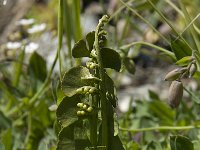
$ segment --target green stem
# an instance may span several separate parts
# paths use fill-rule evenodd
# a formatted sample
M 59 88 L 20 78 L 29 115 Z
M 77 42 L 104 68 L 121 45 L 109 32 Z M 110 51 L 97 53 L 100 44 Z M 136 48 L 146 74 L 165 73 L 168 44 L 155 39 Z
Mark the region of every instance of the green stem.
M 71 46 L 72 48 L 71 44 L 72 38 L 73 33 L 71 25 L 69 22 L 70 22 L 72 18 L 71 14 L 72 15 L 70 6 L 69 5 L 66 1 L 66 0 L 64 2 L 64 19 L 65 23 L 64 24 L 64 28 L 66 36 L 67 43 L 68 49 L 68 57 L 70 61 L 70 67 L 74 66 L 73 65 L 72 56 L 72 50 Z
M 74 14 L 75 20 L 73 25 L 74 25 L 75 41 L 76 42 L 82 38 L 82 37 L 81 21 L 79 20 L 81 20 L 80 13 L 81 15 L 80 0 L 74 0 L 73 3 L 73 7 L 75 11 L 74 10 Z M 77 59 L 76 58 L 76 63 L 77 65 L 81 65 L 81 58 Z
M 176 58 L 174 54 L 173 52 L 172 54 L 172 52 L 161 47 L 157 46 L 153 44 L 142 41 L 137 41 L 139 42 L 132 42 L 132 43 L 119 47 L 122 49 L 126 49 L 131 47 L 135 45 L 142 44 L 140 45 L 145 45 L 156 49 L 162 52 L 163 52 L 169 56 L 174 60 L 176 60 Z
M 29 143 L 29 139 L 31 135 L 32 125 L 32 114 L 30 111 L 28 114 L 28 119 L 27 117 L 28 121 L 28 129 L 27 134 L 25 140 L 25 145 L 27 149 L 29 148 L 28 141 Z
M 199 40 L 197 33 L 195 31 L 194 26 L 191 26 L 190 30 L 193 40 L 195 44 L 196 49 L 199 51 L 200 51 L 200 47 Z M 186 23 L 188 24 L 192 21 L 188 13 L 188 12 L 182 2 L 183 1 L 178 0 L 180 1 L 178 1 L 185 16 Z
M 100 90 L 101 104 L 101 108 L 102 124 L 102 146 L 106 146 L 108 149 L 108 126 L 107 109 L 107 104 L 106 93 L 105 88 L 106 90 L 105 81 L 105 69 L 103 67 L 103 62 L 102 57 L 101 50 L 99 46 L 98 34 L 101 29 L 100 29 L 102 25 L 101 19 L 99 23 L 100 24 L 98 24 L 96 29 L 95 36 L 94 46 L 96 50 L 97 54 L 97 60 L 99 67 L 99 76 L 102 81 L 100 83 Z
M 137 132 L 155 131 L 159 131 L 172 130 L 188 130 L 198 128 L 200 128 L 200 126 L 174 126 L 176 127 L 170 126 L 159 126 L 157 127 L 142 128 L 136 129 L 132 129 L 122 128 L 118 128 L 122 131 Z
M 17 87 L 19 83 L 22 70 L 23 62 L 25 54 L 25 48 L 24 45 L 20 54 L 19 53 L 19 58 L 17 62 L 14 63 L 14 68 L 15 72 L 14 76 L 13 85 L 15 87 Z
M 152 0 L 147 0 L 151 5 L 153 8 L 161 17 L 170 27 L 172 29 L 175 34 L 176 32 L 176 35 L 182 39 L 187 45 L 189 47 L 191 48 L 189 49 L 193 49 L 191 47 L 185 39 L 178 33 L 174 27 L 170 22 L 163 14 L 160 10 L 157 9 L 155 5 L 150 1 Z
M 94 95 L 93 97 L 92 95 L 92 104 L 93 108 L 95 108 L 94 112 L 91 117 L 90 120 L 90 140 L 92 144 L 93 147 L 96 148 L 97 148 L 97 126 L 98 116 L 98 112 L 96 108 L 97 108 L 98 104 L 98 95 Z
M 97 138 L 98 140 L 97 136 L 98 137 L 97 133 L 97 129 L 98 123 L 97 125 L 98 119 L 98 104 L 100 100 L 100 99 L 99 95 L 96 94 L 92 96 L 92 99 L 91 104 L 94 109 L 94 113 L 92 114 L 90 128 L 90 139 L 93 147 L 96 148 L 97 148 Z M 95 77 L 99 78 L 98 72 L 99 72 L 98 68 L 96 68 L 94 74 Z M 95 86 L 98 90 L 99 86 L 99 84 L 97 84 L 99 83 L 95 84 Z
M 59 4 L 58 17 L 58 47 L 57 49 L 58 53 L 59 65 L 60 76 L 60 80 L 61 80 L 62 72 L 62 62 L 61 58 L 60 53 L 62 47 L 62 43 L 63 29 L 63 12 L 64 14 L 63 8 L 64 4 L 63 6 L 63 0 L 59 0 Z

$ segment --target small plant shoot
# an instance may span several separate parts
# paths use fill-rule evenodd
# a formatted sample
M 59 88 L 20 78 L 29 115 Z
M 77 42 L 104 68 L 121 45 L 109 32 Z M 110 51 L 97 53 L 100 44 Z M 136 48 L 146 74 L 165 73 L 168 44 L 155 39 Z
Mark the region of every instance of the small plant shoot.
M 63 92 L 65 96 L 59 101 L 57 112 L 56 112 L 59 125 L 61 127 L 59 132 L 57 149 L 62 150 L 69 147 L 72 149 L 80 150 L 81 149 L 94 149 L 117 150 L 124 149 L 118 135 L 115 135 L 114 118 L 115 113 L 114 109 L 116 106 L 117 101 L 114 84 L 112 80 L 106 72 L 106 68 L 113 69 L 120 72 L 121 64 L 121 59 L 119 54 L 115 50 L 106 47 L 107 33 L 104 29 L 104 27 L 108 21 L 109 17 L 105 14 L 99 21 L 95 31 L 91 32 L 87 34 L 85 39 L 82 39 L 76 43 L 72 49 L 72 54 L 74 58 L 88 57 L 89 61 L 85 65 L 72 68 L 64 74 L 62 79 L 60 88 Z M 64 134 L 67 130 L 71 133 Z

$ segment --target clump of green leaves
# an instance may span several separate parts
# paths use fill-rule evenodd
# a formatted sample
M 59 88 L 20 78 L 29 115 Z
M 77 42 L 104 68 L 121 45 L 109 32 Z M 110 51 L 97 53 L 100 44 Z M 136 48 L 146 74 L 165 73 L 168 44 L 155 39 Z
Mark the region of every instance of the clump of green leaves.
M 117 150 L 124 149 L 120 140 L 116 126 L 116 122 L 114 108 L 116 107 L 117 99 L 113 81 L 107 74 L 105 68 L 110 68 L 120 72 L 121 64 L 121 59 L 119 54 L 115 50 L 106 47 L 107 35 L 106 31 L 103 28 L 108 21 L 108 16 L 106 15 L 99 20 L 96 30 L 87 34 L 85 39 L 82 39 L 75 44 L 72 50 L 72 54 L 74 58 L 90 57 L 85 66 L 80 66 L 74 67 L 65 73 L 62 79 L 61 84 L 58 88 L 57 93 L 58 98 L 57 102 L 58 106 L 56 113 L 58 122 L 58 127 L 60 127 L 58 138 L 57 150 L 68 149 L 74 150 L 89 149 L 102 149 Z

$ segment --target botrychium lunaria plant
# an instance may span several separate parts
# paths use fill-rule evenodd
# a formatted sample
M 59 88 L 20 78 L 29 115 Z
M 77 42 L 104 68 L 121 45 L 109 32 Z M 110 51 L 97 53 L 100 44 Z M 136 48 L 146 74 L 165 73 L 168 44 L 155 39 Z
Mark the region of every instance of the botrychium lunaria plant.
M 115 146 L 117 143 L 118 149 L 124 149 L 121 142 L 114 127 L 114 122 L 116 122 L 114 108 L 116 107 L 117 99 L 114 84 L 111 78 L 107 74 L 105 68 L 110 68 L 119 71 L 121 67 L 121 61 L 120 56 L 115 50 L 106 47 L 107 33 L 104 29 L 105 24 L 108 22 L 109 17 L 105 14 L 99 21 L 99 23 L 96 28 L 96 31 L 91 32 L 87 34 L 85 39 L 82 39 L 75 44 L 72 50 L 72 54 L 74 58 L 89 57 L 89 61 L 87 62 L 85 66 L 80 66 L 74 67 L 65 73 L 61 82 L 61 86 L 57 89 L 62 92 L 63 96 L 59 96 L 59 91 L 58 94 L 58 99 L 57 103 L 58 105 L 57 112 L 57 117 L 59 124 L 60 128 L 59 135 L 59 139 L 57 147 L 58 150 L 65 148 L 78 149 L 82 149 L 86 148 L 91 149 L 104 149 L 108 150 L 115 149 Z

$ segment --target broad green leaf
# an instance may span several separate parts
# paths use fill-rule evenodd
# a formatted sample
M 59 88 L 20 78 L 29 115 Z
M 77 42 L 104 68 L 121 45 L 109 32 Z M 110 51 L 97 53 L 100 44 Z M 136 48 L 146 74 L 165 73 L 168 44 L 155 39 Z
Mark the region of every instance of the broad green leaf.
M 95 81 L 97 79 L 91 79 L 92 76 L 89 71 L 86 67 L 78 66 L 80 67 L 75 67 L 71 69 L 67 72 L 65 74 L 63 78 L 61 83 L 61 87 L 63 91 L 66 96 L 70 97 L 76 94 L 77 92 L 76 90 L 81 87 L 86 86 L 92 85 Z
M 176 65 L 182 66 L 186 66 L 187 65 L 193 60 L 192 56 L 186 56 L 182 58 L 176 62 Z
M 170 144 L 171 150 L 194 150 L 193 144 L 190 140 L 190 139 L 184 136 L 170 136 Z
M 90 57 L 90 52 L 87 48 L 86 43 L 83 39 L 79 41 L 74 45 L 74 47 L 72 49 L 72 55 L 74 58 L 89 57 Z
M 58 119 L 62 126 L 62 127 L 66 127 L 72 124 L 78 120 L 77 112 L 80 108 L 77 107 L 77 103 L 81 102 L 81 100 L 79 96 L 80 95 L 75 95 L 71 97 L 65 97 L 62 101 L 58 107 L 56 112 L 57 118 Z
M 178 60 L 186 56 L 191 56 L 192 54 L 192 49 L 181 39 L 180 38 L 176 39 L 176 37 L 172 37 L 171 42 L 171 47 L 177 59 Z
M 93 32 L 89 32 L 86 36 L 86 38 L 88 49 L 90 52 L 93 48 L 93 46 L 95 39 L 95 31 L 91 31 Z
M 1 140 L 4 145 L 6 150 L 12 150 L 13 139 L 12 136 L 12 132 L 11 128 L 3 132 L 1 136 Z
M 65 96 L 64 92 L 63 91 L 61 88 L 61 84 L 60 82 L 57 86 L 56 91 L 56 96 L 57 100 L 56 98 L 57 104 L 58 105 L 59 105 L 61 101 L 62 101 Z
M 174 111 L 169 107 L 167 105 L 160 101 L 154 101 L 150 102 L 150 103 L 148 107 L 149 107 L 149 112 L 154 115 L 160 119 L 161 124 L 166 125 L 172 125 L 174 124 L 175 112 L 176 111 Z
M 123 60 L 124 65 L 129 73 L 132 74 L 136 73 L 135 72 L 135 64 L 133 60 L 131 58 L 125 57 Z
M 78 121 L 80 122 L 77 122 L 74 128 L 74 132 L 75 148 L 77 150 L 85 150 L 86 147 L 90 147 L 91 145 L 90 141 L 89 141 L 87 133 L 87 129 L 86 128 L 84 123 L 83 125 L 83 121 Z
M 73 124 L 67 127 L 64 127 L 60 132 L 58 138 L 57 149 L 55 150 L 69 150 L 67 149 L 71 150 L 75 150 L 75 146 L 74 135 L 74 126 Z
M 33 77 L 38 79 L 42 81 L 44 81 L 46 77 L 47 73 L 46 62 L 43 58 L 44 57 L 40 56 L 37 52 L 33 52 L 35 53 L 32 53 L 31 57 L 30 57 L 28 69 L 29 74 L 33 76 Z
M 84 128 L 77 129 L 79 128 L 76 128 L 75 124 L 73 124 L 67 127 L 64 127 L 59 134 L 57 149 L 58 150 L 85 150 L 86 147 L 90 147 L 91 145 L 88 139 L 84 134 L 87 134 L 82 132 L 86 132 L 82 129 Z M 80 133 L 77 133 L 78 132 Z
M 101 51 L 103 64 L 104 68 L 109 68 L 117 70 L 115 71 L 120 71 L 121 67 L 121 61 L 119 53 L 112 49 L 108 48 L 102 48 Z

